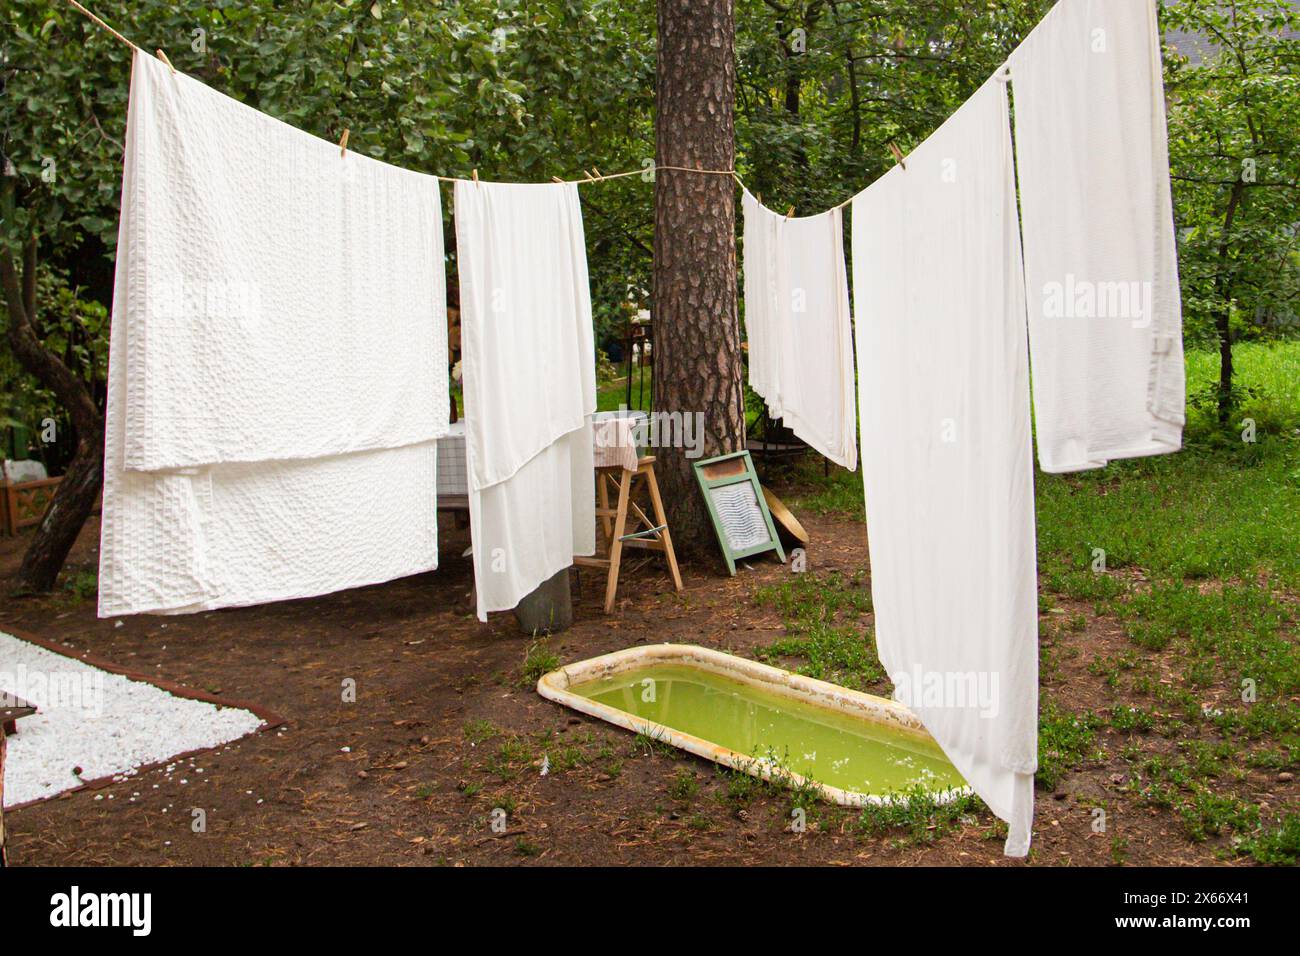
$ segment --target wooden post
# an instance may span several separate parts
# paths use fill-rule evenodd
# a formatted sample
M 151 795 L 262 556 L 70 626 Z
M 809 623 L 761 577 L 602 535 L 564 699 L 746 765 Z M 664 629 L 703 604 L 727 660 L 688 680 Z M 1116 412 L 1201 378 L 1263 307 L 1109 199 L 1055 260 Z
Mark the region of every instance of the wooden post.
M 528 635 L 558 633 L 570 628 L 573 620 L 569 572 L 567 568 L 557 573 L 521 600 L 514 610 L 515 616 L 523 632 Z

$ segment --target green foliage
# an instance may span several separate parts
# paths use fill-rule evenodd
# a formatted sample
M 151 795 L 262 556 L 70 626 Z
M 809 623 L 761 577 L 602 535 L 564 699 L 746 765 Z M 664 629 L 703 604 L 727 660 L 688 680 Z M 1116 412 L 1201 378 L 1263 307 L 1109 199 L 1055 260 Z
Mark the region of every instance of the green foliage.
M 653 156 L 654 0 L 445 0 L 439 3 L 397 3 L 392 0 L 254 0 L 174 3 L 169 0 L 100 0 L 91 6 L 108 22 L 149 51 L 161 47 L 178 69 L 270 115 L 334 142 L 349 128 L 349 149 L 424 172 L 523 181 L 581 177 L 583 168 L 636 169 Z M 97 280 L 79 295 L 108 303 L 117 225 L 131 52 L 62 1 L 10 0 L 0 8 L 0 78 L 0 148 L 14 175 L 0 175 L 0 249 L 15 250 L 32 234 L 41 236 L 41 261 Z M 645 302 L 651 263 L 652 190 L 636 177 L 586 191 L 584 208 L 598 336 Z M 14 366 L 5 347 L 1 374 L 10 416 L 30 426 L 35 412 L 12 396 L 35 389 Z M 85 341 L 91 352 L 106 347 L 106 325 Z
M 925 138 L 989 77 L 1054 0 L 1005 0 L 999 3 L 917 3 L 913 0 L 861 0 L 833 3 L 822 0 L 791 0 L 782 3 L 736 3 L 738 72 L 737 85 L 738 169 L 749 187 L 774 209 L 794 204 L 801 213 L 819 212 L 841 201 L 889 169 L 895 163 L 886 145 L 893 141 L 906 152 Z
M 1103 722 L 1091 714 L 1078 715 L 1070 714 L 1049 699 L 1045 698 L 1040 703 L 1038 769 L 1035 780 L 1043 789 L 1054 790 L 1068 772 L 1098 754 L 1097 733 Z
M 1300 813 L 1289 812 L 1264 827 L 1261 832 L 1245 839 L 1239 844 L 1238 851 L 1254 858 L 1256 862 L 1267 865 L 1295 865 L 1300 862 Z
M 1260 819 L 1258 807 L 1227 794 L 1220 794 L 1199 788 L 1191 798 L 1180 802 L 1178 811 L 1186 835 L 1195 842 L 1200 842 L 1212 837 L 1234 832 L 1248 832 L 1258 828 Z
M 1201 38 L 1192 57 L 1166 49 L 1166 86 L 1170 102 L 1169 135 L 1177 220 L 1181 230 L 1180 272 L 1187 341 L 1210 345 L 1220 338 L 1215 325 L 1225 325 L 1233 340 L 1296 334 L 1300 329 L 1300 252 L 1294 227 L 1300 177 L 1300 132 L 1294 118 L 1300 114 L 1300 89 L 1294 35 L 1300 28 L 1300 10 L 1288 0 L 1184 0 L 1163 5 L 1163 27 Z
M 534 686 L 540 678 L 547 673 L 559 667 L 560 663 L 559 657 L 551 651 L 549 643 L 546 638 L 531 641 L 527 648 L 521 668 L 521 679 L 524 686 Z
M 933 842 L 982 807 L 978 798 L 970 795 L 950 795 L 942 803 L 937 795 L 919 786 L 887 803 L 864 806 L 856 824 L 856 829 L 861 835 L 874 836 L 894 830 L 906 830 L 909 843 L 917 844 Z
M 95 10 L 146 49 L 164 48 L 177 68 L 279 119 L 334 141 L 348 127 L 351 149 L 422 171 L 528 181 L 641 168 L 654 157 L 654 0 L 452 0 L 423 4 L 376 0 L 223 0 L 201 3 L 159 0 L 99 0 Z M 998 66 L 1054 0 L 919 4 L 911 0 L 790 0 L 737 4 L 737 168 L 769 205 L 810 212 L 838 202 L 891 167 L 890 142 L 907 151 L 933 131 Z M 1216 319 L 1226 316 L 1237 339 L 1297 332 L 1297 233 L 1293 227 L 1300 148 L 1294 117 L 1300 113 L 1295 54 L 1279 31 L 1300 26 L 1300 13 L 1283 0 L 1187 0 L 1162 6 L 1162 26 L 1216 37 L 1198 66 L 1167 52 L 1171 150 L 1188 341 L 1212 344 Z M 0 178 L 0 247 L 11 249 L 32 233 L 40 235 L 42 260 L 69 277 L 75 296 L 107 305 L 116 225 L 131 51 L 61 2 L 10 0 L 0 12 L 5 91 L 0 100 L 0 148 L 15 173 Z M 614 341 L 630 313 L 649 305 L 653 190 L 638 176 L 583 190 L 598 343 Z M 10 417 L 30 424 L 37 402 L 11 362 L 1 369 Z M 842 511 L 858 499 L 857 478 L 848 476 L 812 508 Z M 1233 392 L 1272 426 L 1277 393 Z M 80 340 L 89 353 L 103 352 L 102 321 Z M 1225 216 L 1235 188 L 1240 193 L 1230 225 Z M 1254 160 L 1254 180 L 1242 181 L 1245 160 Z
M 43 307 L 39 323 L 45 343 L 95 394 L 102 391 L 106 379 L 108 336 L 108 311 L 102 304 L 83 295 L 80 289 L 71 287 L 61 272 L 49 268 L 39 274 L 37 296 Z M 8 348 L 0 348 L 0 427 L 11 430 L 9 439 L 0 451 L 3 457 L 32 458 L 42 460 L 50 473 L 57 473 L 70 456 L 74 444 L 60 439 L 71 434 L 70 422 L 52 393 L 25 374 Z M 44 422 L 54 422 L 55 440 L 49 443 L 43 438 Z
M 690 803 L 699 791 L 699 784 L 693 771 L 686 767 L 681 767 L 669 783 L 668 792 L 673 799 L 681 803 Z
M 792 575 L 783 583 L 757 588 L 754 599 L 756 604 L 775 608 L 783 615 L 787 636 L 755 651 L 760 658 L 779 663 L 781 658 L 792 657 L 802 659 L 796 668 L 798 673 L 857 689 L 864 689 L 885 680 L 884 670 L 878 658 L 869 625 L 859 619 L 872 610 L 870 592 L 862 573 L 848 579 L 837 573 L 822 577 L 810 571 Z

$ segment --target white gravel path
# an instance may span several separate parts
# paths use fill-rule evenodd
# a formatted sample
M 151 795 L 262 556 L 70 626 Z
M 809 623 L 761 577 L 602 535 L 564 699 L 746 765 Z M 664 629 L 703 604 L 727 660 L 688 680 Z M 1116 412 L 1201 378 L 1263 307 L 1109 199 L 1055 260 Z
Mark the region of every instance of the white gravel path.
M 131 776 L 141 766 L 162 762 L 179 754 L 215 747 L 255 732 L 263 722 L 249 711 L 178 697 L 150 684 L 105 671 L 0 632 L 0 688 L 38 706 L 39 712 L 18 722 L 18 733 L 9 738 L 4 770 L 4 800 L 7 807 L 50 796 L 92 780 L 112 776 Z

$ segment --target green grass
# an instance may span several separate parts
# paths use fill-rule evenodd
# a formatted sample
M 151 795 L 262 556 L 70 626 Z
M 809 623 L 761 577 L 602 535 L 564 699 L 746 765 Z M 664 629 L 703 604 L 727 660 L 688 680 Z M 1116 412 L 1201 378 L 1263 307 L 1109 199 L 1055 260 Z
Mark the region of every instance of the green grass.
M 907 843 L 918 844 L 932 842 L 961 822 L 961 818 L 970 815 L 982 806 L 977 798 L 967 795 L 960 796 L 945 803 L 939 802 L 935 794 L 918 787 L 902 800 L 880 805 L 869 805 L 863 808 L 854 828 L 860 835 L 873 836 L 899 830 L 906 831 Z
M 511 737 L 504 740 L 495 754 L 489 757 L 483 768 L 504 782 L 515 779 L 524 768 L 529 766 L 535 760 L 535 755 L 527 743 L 518 738 Z
M 1228 428 L 1218 425 L 1212 400 L 1217 373 L 1217 355 L 1188 353 L 1188 421 L 1181 453 L 1122 462 L 1078 475 L 1035 475 L 1044 676 L 1049 677 L 1070 654 L 1058 637 L 1087 627 L 1087 614 L 1050 615 L 1067 599 L 1089 602 L 1095 614 L 1120 624 L 1129 647 L 1099 656 L 1087 668 L 1124 702 L 1097 704 L 1096 712 L 1073 713 L 1045 692 L 1040 707 L 1038 785 L 1053 791 L 1074 771 L 1097 767 L 1109 758 L 1102 739 L 1111 740 L 1128 766 L 1127 790 L 1142 802 L 1170 813 L 1184 837 L 1193 842 L 1220 840 L 1219 853 L 1274 864 L 1300 863 L 1300 815 L 1288 810 L 1269 817 L 1254 801 L 1247 778 L 1251 768 L 1273 773 L 1294 769 L 1300 742 L 1300 341 L 1269 344 L 1243 343 L 1234 348 L 1241 404 Z M 862 578 L 808 573 L 757 590 L 755 602 L 781 612 L 788 634 L 757 653 L 761 658 L 797 658 L 800 672 L 859 689 L 884 681 L 869 627 L 870 592 Z M 828 476 L 811 455 L 794 467 L 799 494 L 785 496 L 794 509 L 864 518 L 860 475 L 833 468 Z M 933 811 L 895 807 L 866 811 L 857 828 L 867 834 L 902 828 L 915 841 L 942 831 Z M 747 801 L 758 785 L 734 779 L 727 798 L 735 804 Z M 1119 862 L 1127 856 L 1128 845 L 1114 842 L 1111 855 Z M 1255 442 L 1242 441 L 1245 419 L 1253 421 Z
M 1099 756 L 1098 731 L 1104 722 L 1094 715 L 1075 715 L 1064 711 L 1047 697 L 1040 702 L 1037 783 L 1046 790 L 1054 790 L 1068 772 Z
M 1124 589 L 1113 573 L 1134 568 L 1163 579 L 1246 579 L 1262 572 L 1290 590 L 1300 589 L 1300 434 L 1300 342 L 1238 344 L 1234 351 L 1238 382 L 1247 395 L 1229 431 L 1220 430 L 1209 407 L 1189 405 L 1184 451 L 1173 455 L 1113 462 L 1105 468 L 1071 475 L 1035 474 L 1040 575 L 1052 591 L 1084 599 L 1111 598 Z M 792 507 L 819 513 L 842 513 L 864 521 L 862 476 L 836 468 L 824 477 L 819 459 L 810 456 L 796 466 L 794 477 L 801 490 L 788 501 Z M 1217 355 L 1206 352 L 1187 353 L 1188 395 L 1204 394 L 1217 380 Z M 1241 422 L 1248 417 L 1256 422 L 1256 443 L 1240 441 Z M 1094 549 L 1104 549 L 1107 574 L 1093 574 Z
M 885 679 L 885 674 L 877 656 L 870 628 L 860 619 L 871 611 L 870 591 L 864 572 L 849 577 L 836 573 L 825 576 L 805 571 L 777 584 L 760 587 L 754 594 L 757 605 L 775 608 L 785 619 L 787 636 L 757 651 L 758 656 L 769 661 L 792 657 L 802 659 L 796 668 L 799 673 L 862 690 Z
M 819 515 L 843 515 L 865 522 L 863 478 L 860 471 L 850 472 L 832 464 L 825 472 L 823 461 L 819 456 L 809 454 L 794 464 L 792 477 L 800 490 L 787 498 L 786 504 L 797 513 L 810 512 Z
M 637 755 L 651 756 L 656 755 L 674 758 L 680 756 L 681 752 L 666 740 L 666 732 L 647 724 L 642 731 L 636 733 L 632 743 L 632 754 Z
M 1198 789 L 1194 796 L 1179 805 L 1178 812 L 1186 836 L 1194 842 L 1201 842 L 1211 837 L 1240 832 L 1250 832 L 1258 829 L 1260 824 L 1259 808 L 1252 804 L 1244 802 L 1232 795 L 1216 793 L 1207 789 Z
M 543 638 L 531 642 L 526 649 L 524 660 L 521 669 L 521 683 L 525 686 L 534 686 L 542 676 L 560 666 L 560 658 L 551 651 L 547 640 Z
M 467 740 L 475 744 L 481 743 L 501 733 L 491 722 L 481 719 L 476 719 L 465 722 L 463 732 Z
M 624 407 L 636 410 L 651 410 L 653 368 L 646 366 L 643 371 L 639 365 L 633 369 L 631 385 L 631 400 L 628 402 L 628 388 L 627 367 L 625 363 L 620 363 L 617 367 L 615 376 L 598 383 L 597 390 L 597 411 L 614 411 Z
M 1300 443 L 1300 343 L 1242 344 L 1235 351 L 1242 386 L 1256 390 L 1256 396 L 1246 399 L 1230 430 L 1220 431 L 1209 408 L 1190 407 L 1185 450 L 1173 455 L 1115 462 L 1102 469 L 1070 475 L 1037 475 L 1036 488 L 1040 572 L 1053 588 L 1074 597 L 1094 598 L 1115 587 L 1101 582 L 1119 570 L 1139 569 L 1149 577 L 1166 580 L 1246 580 L 1262 575 L 1292 591 L 1300 588 Z M 1187 354 L 1189 394 L 1196 394 L 1213 385 L 1216 357 L 1203 353 Z M 1256 443 L 1241 442 L 1238 423 L 1249 417 L 1256 421 Z M 1107 574 L 1093 575 L 1094 548 L 1104 550 Z
M 1300 813 L 1287 813 L 1282 817 L 1262 827 L 1261 832 L 1256 835 L 1245 838 L 1238 846 L 1238 851 L 1252 856 L 1256 862 L 1267 865 L 1295 865 L 1300 862 Z
M 1136 594 L 1117 608 L 1133 641 L 1141 647 L 1159 650 L 1173 643 L 1187 653 L 1182 662 L 1191 685 L 1201 687 L 1223 685 L 1241 691 L 1243 681 L 1253 681 L 1259 699 L 1282 697 L 1300 692 L 1300 658 L 1295 649 L 1296 622 L 1300 612 L 1265 586 L 1249 583 L 1202 590 L 1181 582 L 1156 585 L 1148 591 Z M 1188 660 L 1206 661 L 1206 668 L 1198 668 Z
M 686 767 L 680 767 L 670 782 L 668 788 L 669 795 L 675 800 L 682 803 L 689 803 L 697 794 L 699 790 L 699 784 L 692 770 Z

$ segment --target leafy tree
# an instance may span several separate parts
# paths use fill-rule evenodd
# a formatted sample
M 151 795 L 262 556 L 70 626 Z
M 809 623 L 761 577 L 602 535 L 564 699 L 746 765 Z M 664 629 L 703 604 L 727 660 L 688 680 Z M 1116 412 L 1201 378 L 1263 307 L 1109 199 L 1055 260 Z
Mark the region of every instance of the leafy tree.
M 93 9 L 148 50 L 163 48 L 177 68 L 265 112 L 333 141 L 349 128 L 351 149 L 427 172 L 531 182 L 640 168 L 655 155 L 656 11 L 655 0 L 382 0 L 182 0 L 94 0 Z M 69 476 L 52 512 L 64 526 L 38 529 L 19 579 L 25 588 L 48 588 L 98 490 L 104 388 L 105 308 L 110 305 L 130 51 L 60 0 L 9 0 L 0 9 L 0 342 L 0 419 L 31 437 L 47 417 L 58 420 L 58 443 L 34 450 Z M 743 0 L 735 6 L 735 166 L 772 207 L 814 212 L 841 201 L 890 168 L 890 142 L 907 151 L 935 129 L 1003 61 L 1054 0 Z M 1225 422 L 1233 409 L 1232 343 L 1244 337 L 1297 334 L 1296 192 L 1299 176 L 1296 4 L 1280 0 L 1181 0 L 1162 4 L 1163 25 L 1202 37 L 1200 62 L 1167 51 L 1170 135 L 1187 341 L 1220 351 L 1221 380 L 1211 400 Z M 654 192 L 639 176 L 582 189 L 599 339 L 617 339 L 630 311 L 649 306 L 653 290 Z M 719 366 L 721 377 L 738 374 L 730 351 Z
M 92 5 L 111 25 L 149 50 L 162 47 L 177 68 L 262 111 L 333 141 L 350 129 L 350 149 L 428 172 L 530 180 L 580 176 L 584 167 L 637 166 L 652 154 L 650 106 L 653 94 L 653 7 L 645 0 L 626 3 L 567 0 L 449 0 L 440 4 L 317 0 L 186 3 L 104 1 Z M 0 386 L 5 418 L 30 430 L 48 415 L 66 421 L 54 458 L 71 461 L 47 519 L 35 533 L 18 576 L 20 589 L 50 589 L 97 495 L 102 475 L 104 365 L 79 362 L 68 349 L 104 350 L 108 328 L 84 310 L 60 310 L 38 292 L 55 280 L 89 301 L 110 304 L 131 51 L 66 4 L 13 0 L 0 11 L 0 81 L 0 282 L 9 372 Z M 625 314 L 628 291 L 649 289 L 650 196 L 634 182 L 613 188 L 587 204 L 593 283 L 602 293 L 601 322 L 608 326 Z
M 1182 235 L 1180 254 L 1181 285 L 1187 336 L 1192 344 L 1215 344 L 1220 354 L 1220 376 L 1214 400 L 1221 424 L 1228 425 L 1239 396 L 1233 381 L 1232 342 L 1244 336 L 1295 333 L 1300 292 L 1300 254 L 1296 227 L 1300 219 L 1300 74 L 1296 31 L 1300 30 L 1300 9 L 1286 0 L 1182 0 L 1165 8 L 1165 25 L 1186 32 L 1188 52 L 1166 51 L 1167 88 L 1170 99 L 1170 149 L 1177 219 Z

